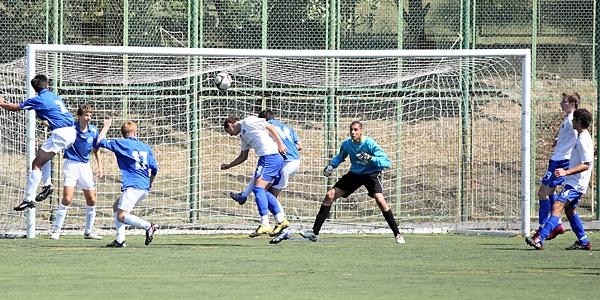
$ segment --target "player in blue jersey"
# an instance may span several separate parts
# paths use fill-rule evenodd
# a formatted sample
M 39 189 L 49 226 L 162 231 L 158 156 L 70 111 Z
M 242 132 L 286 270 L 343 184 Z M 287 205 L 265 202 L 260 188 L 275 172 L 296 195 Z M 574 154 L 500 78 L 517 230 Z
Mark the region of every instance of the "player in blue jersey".
M 592 246 L 588 238 L 581 220 L 579 216 L 575 211 L 579 201 L 588 188 L 593 167 L 594 157 L 594 144 L 590 133 L 588 129 L 593 120 L 592 114 L 587 109 L 578 109 L 574 111 L 572 119 L 572 126 L 577 131 L 578 135 L 576 142 L 571 153 L 568 168 L 557 168 L 554 172 L 553 176 L 557 178 L 565 178 L 563 188 L 553 204 L 551 215 L 543 227 L 536 236 L 531 238 L 527 237 L 526 243 L 538 250 L 544 249 L 544 243 L 559 224 L 560 216 L 563 208 L 573 231 L 577 237 L 577 241 L 573 245 L 566 248 L 568 250 L 591 250 Z
M 539 217 L 539 226 L 533 236 L 537 237 L 540 231 L 544 226 L 551 214 L 552 207 L 557 197 L 555 192 L 557 187 L 563 184 L 565 177 L 556 177 L 554 174 L 556 169 L 560 168 L 564 169 L 568 168 L 572 150 L 577 138 L 577 132 L 572 125 L 573 113 L 578 107 L 581 101 L 580 96 L 575 92 L 566 92 L 562 94 L 562 99 L 560 105 L 564 115 L 562 123 L 554 143 L 554 149 L 552 155 L 549 160 L 547 170 L 544 174 L 538 192 L 539 209 L 538 213 Z M 563 225 L 559 223 L 550 234 L 547 239 L 548 241 L 565 232 Z
M 229 163 L 221 165 L 221 170 L 226 170 L 242 163 L 247 160 L 250 148 L 254 150 L 259 157 L 254 174 L 255 182 L 252 190 L 255 196 L 256 205 L 259 212 L 261 223 L 254 232 L 249 235 L 253 237 L 271 233 L 272 229 L 270 226 L 268 212 L 270 211 L 275 217 L 279 224 L 287 221 L 284 219 L 278 219 L 282 216 L 281 206 L 279 202 L 276 198 L 270 191 L 266 190 L 268 186 L 278 178 L 284 162 L 283 155 L 287 155 L 287 148 L 279 136 L 274 126 L 266 122 L 266 119 L 253 116 L 247 117 L 242 120 L 234 116 L 230 116 L 224 120 L 224 130 L 233 137 L 239 135 L 241 143 L 241 149 L 239 155 L 234 160 Z
M 74 142 L 76 138 L 76 131 L 74 127 L 74 119 L 61 98 L 49 90 L 49 79 L 44 75 L 36 75 L 31 81 L 31 85 L 37 94 L 36 96 L 28 99 L 18 104 L 12 103 L 7 103 L 3 97 L 0 97 L 0 107 L 9 111 L 34 110 L 36 114 L 42 121 L 46 121 L 51 131 L 50 136 L 41 146 L 38 150 L 32 163 L 31 170 L 27 180 L 25 191 L 25 198 L 23 202 L 13 208 L 14 210 L 21 211 L 27 208 L 35 208 L 34 200 L 36 195 L 36 190 L 41 180 L 42 175 L 41 168 L 58 153 L 70 147 Z
M 268 123 L 274 126 L 287 149 L 287 152 L 284 159 L 284 165 L 280 172 L 280 177 L 268 189 L 277 199 L 282 189 L 286 188 L 289 182 L 289 178 L 299 171 L 300 163 L 300 156 L 299 152 L 302 148 L 298 135 L 291 127 L 282 123 L 274 118 L 274 114 L 271 108 L 260 112 L 258 117 L 266 119 Z M 253 188 L 255 183 L 255 178 L 254 176 L 242 193 L 230 193 L 231 198 L 238 202 L 241 205 L 245 203 Z M 289 227 L 289 223 L 285 218 L 285 214 L 282 206 L 279 200 L 277 201 L 281 211 L 281 216 L 275 216 L 276 219 L 283 219 L 283 222 L 278 222 L 270 234 L 272 237 L 278 234 L 285 228 Z
M 93 171 L 90 161 L 92 153 L 97 163 L 97 175 L 100 179 L 103 175 L 103 169 L 97 146 L 97 140 L 99 133 L 96 127 L 90 123 L 93 111 L 89 104 L 83 104 L 78 108 L 77 113 L 78 118 L 75 126 L 77 133 L 75 142 L 71 147 L 64 151 L 64 165 L 63 169 L 64 175 L 64 180 L 62 200 L 58 207 L 52 228 L 51 239 L 59 240 L 68 209 L 72 202 L 76 188 L 82 189 L 86 202 L 86 207 L 84 235 L 84 239 L 103 239 L 92 231 L 96 214 L 96 194 Z
M 109 150 L 115 153 L 118 166 L 121 171 L 121 195 L 115 202 L 113 206 L 115 221 L 116 237 L 114 241 L 107 245 L 107 247 L 121 248 L 126 246 L 125 237 L 125 225 L 130 225 L 137 228 L 145 229 L 146 233 L 145 245 L 149 245 L 152 241 L 154 232 L 157 230 L 157 226 L 130 213 L 137 203 L 146 199 L 155 177 L 158 171 L 158 165 L 151 149 L 147 144 L 137 139 L 137 125 L 132 121 L 126 121 L 121 127 L 122 138 L 111 140 L 104 139 L 113 120 L 109 118 L 104 121 L 103 127 L 98 138 L 98 146 Z
M 381 147 L 377 144 L 375 140 L 362 134 L 363 124 L 358 121 L 353 121 L 350 126 L 350 138 L 345 140 L 341 145 L 339 152 L 330 162 L 323 172 L 326 177 L 332 175 L 334 169 L 338 167 L 348 157 L 350 157 L 351 166 L 348 172 L 337 181 L 331 189 L 327 191 L 315 221 L 313 225 L 313 229 L 301 233 L 302 236 L 316 242 L 322 226 L 329 214 L 332 205 L 335 200 L 341 197 L 347 197 L 360 187 L 364 185 L 367 190 L 370 197 L 374 198 L 384 217 L 392 231 L 398 244 L 405 244 L 404 236 L 400 233 L 392 211 L 388 205 L 382 193 L 383 189 L 381 181 L 381 172 L 391 166 L 391 162 Z

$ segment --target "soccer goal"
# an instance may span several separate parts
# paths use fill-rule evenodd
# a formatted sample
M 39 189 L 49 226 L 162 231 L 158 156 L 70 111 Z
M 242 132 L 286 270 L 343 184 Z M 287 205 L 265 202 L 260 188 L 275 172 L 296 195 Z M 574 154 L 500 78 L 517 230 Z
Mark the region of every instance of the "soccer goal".
M 2 95 L 12 103 L 34 95 L 27 82 L 36 74 L 46 74 L 51 80 L 52 89 L 62 96 L 73 112 L 81 103 L 91 103 L 94 109 L 94 122 L 100 129 L 104 117 L 111 116 L 114 120 L 108 138 L 120 137 L 119 126 L 125 120 L 135 120 L 139 127 L 139 138 L 153 147 L 160 169 L 149 198 L 136 206 L 136 214 L 175 232 L 247 232 L 258 225 L 258 216 L 252 197 L 242 206 L 229 198 L 229 192 L 240 192 L 250 179 L 257 159 L 252 154 L 246 163 L 226 171 L 220 171 L 220 165 L 234 159 L 239 153 L 239 140 L 224 133 L 222 122 L 228 115 L 251 116 L 266 108 L 274 109 L 276 117 L 296 130 L 303 144 L 301 169 L 280 197 L 294 228 L 311 227 L 326 190 L 349 169 L 349 162 L 342 163 L 331 178 L 322 177 L 322 170 L 348 136 L 350 123 L 357 119 L 365 125 L 363 132 L 378 141 L 392 161 L 392 167 L 383 173 L 384 194 L 404 232 L 433 232 L 470 229 L 530 233 L 530 50 L 267 50 L 113 47 L 70 45 L 28 45 L 26 60 L 4 65 L 2 71 Z M 11 209 L 22 200 L 25 179 L 38 142 L 45 139 L 45 132 L 36 124 L 34 115 L 1 111 L 0 183 L 0 232 L 7 236 L 46 234 L 50 228 L 53 211 L 61 200 L 60 188 L 33 209 L 20 214 Z M 390 232 L 376 204 L 362 188 L 349 197 L 336 200 L 322 232 Z M 96 227 L 112 230 L 112 207 L 120 192 L 120 174 L 112 154 L 105 151 L 102 155 L 106 176 L 97 182 L 98 200 Z M 85 207 L 83 197 L 79 191 L 65 221 L 66 230 L 82 231 Z M 227 72 L 233 80 L 230 88 L 221 91 L 214 86 L 212 79 L 219 72 Z M 58 157 L 53 160 L 53 185 L 62 187 L 62 161 Z

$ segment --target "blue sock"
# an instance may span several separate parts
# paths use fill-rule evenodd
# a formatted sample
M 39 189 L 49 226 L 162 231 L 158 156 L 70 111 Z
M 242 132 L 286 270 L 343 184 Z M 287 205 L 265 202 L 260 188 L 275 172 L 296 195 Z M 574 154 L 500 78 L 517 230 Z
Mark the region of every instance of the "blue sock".
M 252 190 L 255 196 L 255 200 L 260 217 L 268 214 L 268 200 L 266 194 L 266 192 L 264 188 L 254 186 Z
M 550 212 L 552 207 L 551 202 L 549 199 L 542 199 L 544 200 L 539 200 L 539 221 L 540 229 L 544 227 L 545 224 L 548 220 L 550 216 Z
M 268 191 L 266 191 L 266 197 L 268 201 L 268 208 L 270 212 L 274 215 L 275 215 L 281 212 L 281 207 L 279 206 L 277 198 L 270 192 Z
M 552 215 L 547 221 L 539 233 L 540 233 L 539 236 L 542 241 L 544 241 L 554 229 L 556 226 L 557 228 L 560 218 L 560 217 Z
M 571 227 L 573 231 L 582 245 L 587 245 L 589 242 L 589 240 L 584 229 L 583 223 L 577 213 L 576 212 L 573 216 L 568 218 Z

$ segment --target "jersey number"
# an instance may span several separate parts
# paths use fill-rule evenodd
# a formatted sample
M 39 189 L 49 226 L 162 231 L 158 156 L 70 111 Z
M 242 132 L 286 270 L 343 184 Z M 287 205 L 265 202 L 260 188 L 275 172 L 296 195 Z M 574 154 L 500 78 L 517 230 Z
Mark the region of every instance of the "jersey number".
M 141 169 L 146 170 L 147 168 L 147 155 L 148 153 L 144 151 L 134 151 L 133 150 L 132 155 L 136 162 L 136 169 Z

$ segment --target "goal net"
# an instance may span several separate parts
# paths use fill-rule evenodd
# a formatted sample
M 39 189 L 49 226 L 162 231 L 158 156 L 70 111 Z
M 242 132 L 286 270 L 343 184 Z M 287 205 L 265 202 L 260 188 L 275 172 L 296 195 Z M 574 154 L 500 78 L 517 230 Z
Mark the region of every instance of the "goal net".
M 452 230 L 493 230 L 528 233 L 530 180 L 529 143 L 529 50 L 450 50 L 318 51 L 108 47 L 61 45 L 29 45 L 27 59 L 2 66 L 1 94 L 10 102 L 19 102 L 34 94 L 26 82 L 36 74 L 46 74 L 51 80 L 51 88 L 62 97 L 74 113 L 80 104 L 89 103 L 94 107 L 93 123 L 101 129 L 104 116 L 113 116 L 113 125 L 107 138 L 120 138 L 120 124 L 127 119 L 137 121 L 139 128 L 139 138 L 153 148 L 160 170 L 148 199 L 136 206 L 134 213 L 173 232 L 248 232 L 258 225 L 258 215 L 252 195 L 244 206 L 229 198 L 229 192 L 240 192 L 250 179 L 257 159 L 252 152 L 247 162 L 226 171 L 220 170 L 220 164 L 232 161 L 240 152 L 239 140 L 224 133 L 222 122 L 228 116 L 250 117 L 267 108 L 273 109 L 278 119 L 296 130 L 302 143 L 301 168 L 279 197 L 294 228 L 311 228 L 325 193 L 349 168 L 349 161 L 344 162 L 329 179 L 321 172 L 348 136 L 350 123 L 357 119 L 364 124 L 363 133 L 374 138 L 391 158 L 392 165 L 382 176 L 385 197 L 403 232 L 442 232 Z M 6 236 L 24 236 L 28 225 L 41 234 L 48 234 L 54 210 L 62 197 L 61 188 L 30 212 L 18 213 L 11 208 L 22 200 L 25 181 L 36 143 L 45 140 L 47 132 L 33 121 L 34 115 L 1 110 L 0 115 L 0 183 L 0 231 Z M 350 196 L 336 200 L 322 232 L 390 232 L 375 202 L 362 187 Z M 112 205 L 120 193 L 120 173 L 113 154 L 105 150 L 101 153 L 105 174 L 97 183 L 98 198 L 96 227 L 113 233 Z M 85 202 L 79 190 L 65 222 L 65 230 L 80 234 L 84 224 Z M 213 86 L 212 77 L 221 70 L 229 73 L 234 81 L 229 89 L 222 91 Z M 62 186 L 62 158 L 53 159 L 52 180 L 55 187 Z

